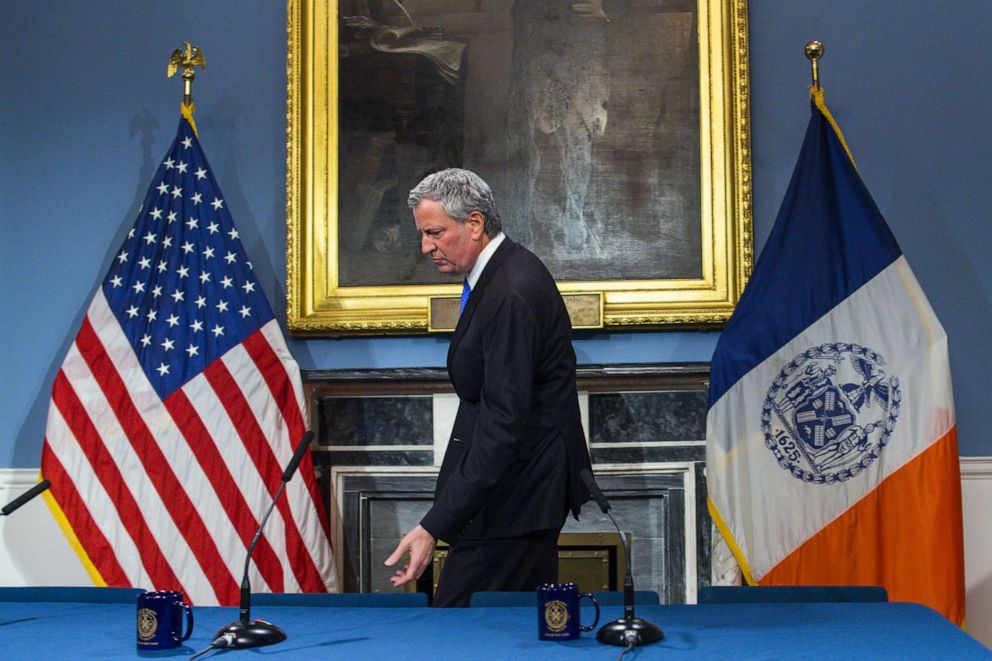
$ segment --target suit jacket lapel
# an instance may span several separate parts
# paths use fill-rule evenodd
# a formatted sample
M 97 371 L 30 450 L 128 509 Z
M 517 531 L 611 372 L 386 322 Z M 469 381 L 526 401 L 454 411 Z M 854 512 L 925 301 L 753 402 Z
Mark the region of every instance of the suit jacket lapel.
M 448 358 L 449 372 L 450 370 L 450 359 L 458 344 L 462 339 L 477 306 L 483 295 L 485 287 L 492 278 L 494 273 L 498 270 L 515 244 L 507 237 L 499 246 L 485 267 L 470 295 L 467 304 L 458 321 L 449 347 Z

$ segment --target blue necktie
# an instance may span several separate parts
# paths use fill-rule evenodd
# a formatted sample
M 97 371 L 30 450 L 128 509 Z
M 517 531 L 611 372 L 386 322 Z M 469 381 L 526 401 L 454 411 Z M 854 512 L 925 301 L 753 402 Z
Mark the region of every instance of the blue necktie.
M 459 317 L 464 310 L 469 298 L 471 292 L 471 288 L 466 278 L 463 283 L 463 288 L 461 296 Z

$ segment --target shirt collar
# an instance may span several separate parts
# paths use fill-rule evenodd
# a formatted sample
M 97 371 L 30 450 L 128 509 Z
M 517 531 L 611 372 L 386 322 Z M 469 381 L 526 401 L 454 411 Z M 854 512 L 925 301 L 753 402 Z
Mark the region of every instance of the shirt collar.
M 480 253 L 475 264 L 469 273 L 466 279 L 471 289 L 474 289 L 485 267 L 498 247 L 506 237 L 504 233 L 500 232 L 495 238 L 491 239 L 487 245 Z

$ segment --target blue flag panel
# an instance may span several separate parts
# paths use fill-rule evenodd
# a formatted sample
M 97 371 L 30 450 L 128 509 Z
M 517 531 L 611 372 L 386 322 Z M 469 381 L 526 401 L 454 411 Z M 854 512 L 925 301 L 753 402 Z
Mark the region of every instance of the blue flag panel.
M 163 399 L 201 372 L 208 365 L 274 317 L 272 311 L 259 286 L 222 195 L 189 122 L 184 117 L 167 156 L 157 170 L 136 221 L 118 252 L 101 288 L 152 385 Z
M 773 228 L 744 293 L 719 340 L 711 365 L 710 407 L 743 376 L 901 256 L 901 250 L 861 180 L 838 135 L 820 109 L 812 103 L 812 115 L 792 179 Z

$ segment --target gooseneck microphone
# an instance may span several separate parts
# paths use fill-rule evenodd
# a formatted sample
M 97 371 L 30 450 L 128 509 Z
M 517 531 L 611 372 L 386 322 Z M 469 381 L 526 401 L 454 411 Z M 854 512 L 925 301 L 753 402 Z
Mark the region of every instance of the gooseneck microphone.
M 249 571 L 252 553 L 260 537 L 270 515 L 287 484 L 295 473 L 315 435 L 312 431 L 306 431 L 281 477 L 281 483 L 252 540 L 247 551 L 240 591 L 240 615 L 239 620 L 225 626 L 215 634 L 213 647 L 240 648 L 256 647 L 274 644 L 285 640 L 287 636 L 281 628 L 263 620 L 250 620 L 250 606 L 251 592 Z
M 634 588 L 631 570 L 632 564 L 631 550 L 628 542 L 612 514 L 609 502 L 595 481 L 590 469 L 584 467 L 580 472 L 580 476 L 585 486 L 597 503 L 602 512 L 610 518 L 617 530 L 626 554 L 627 564 L 624 580 L 624 617 L 608 623 L 601 627 L 597 633 L 597 640 L 602 643 L 628 647 L 651 644 L 663 639 L 664 635 L 658 625 L 634 616 Z
M 0 515 L 5 516 L 9 515 L 52 486 L 49 480 L 45 479 L 32 487 L 27 491 L 16 498 L 9 503 L 0 510 Z

